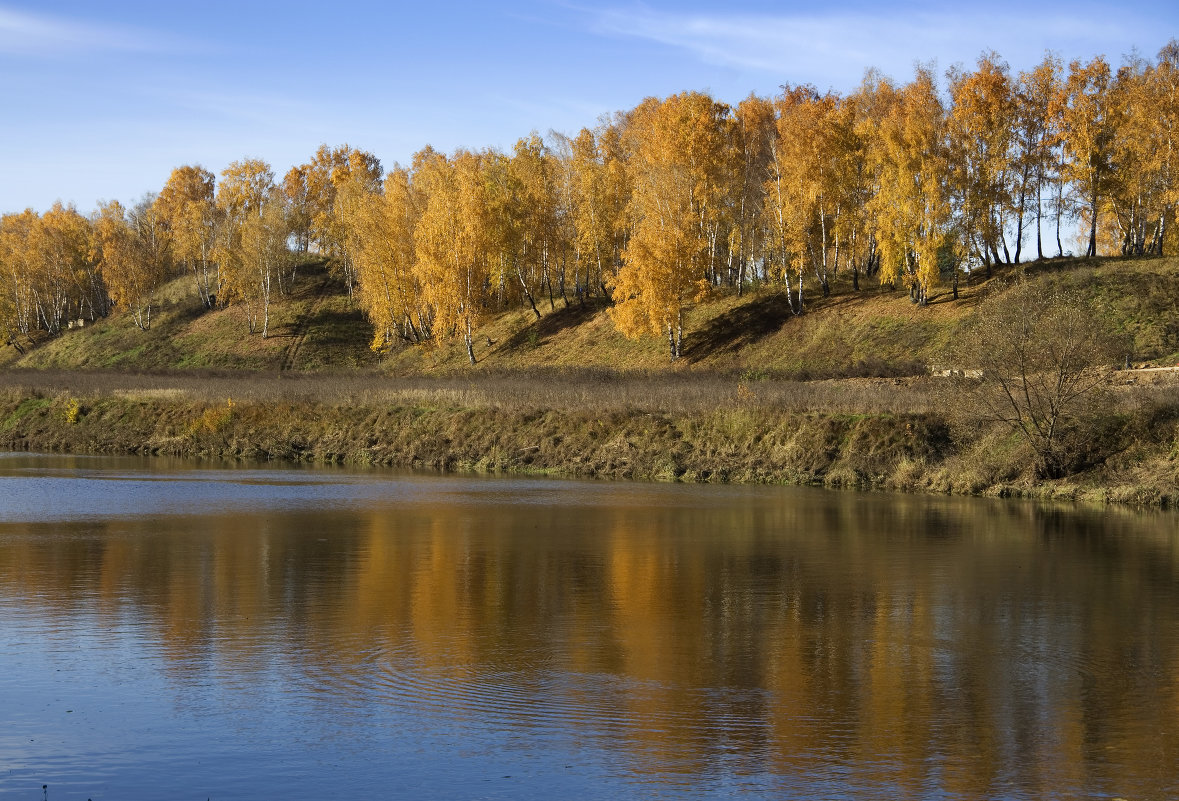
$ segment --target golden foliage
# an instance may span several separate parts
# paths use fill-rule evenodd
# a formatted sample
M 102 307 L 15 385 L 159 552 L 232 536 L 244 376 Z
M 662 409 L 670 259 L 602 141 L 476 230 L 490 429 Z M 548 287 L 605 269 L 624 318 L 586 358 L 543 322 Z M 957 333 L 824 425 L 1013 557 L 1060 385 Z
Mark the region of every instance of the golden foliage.
M 631 211 L 633 230 L 612 288 L 615 305 L 610 313 L 621 331 L 630 337 L 646 332 L 667 336 L 672 360 L 679 357 L 682 345 L 684 305 L 707 289 L 721 207 L 720 189 L 725 127 L 730 108 L 701 93 L 684 93 L 660 102 L 650 98 L 634 111 L 627 132 L 633 143 Z
M 509 152 L 460 150 L 448 156 L 428 147 L 384 178 L 376 156 L 348 145 L 320 146 L 309 160 L 288 170 L 280 183 L 267 163 L 251 158 L 229 164 L 219 180 L 199 165 L 176 167 L 156 199 L 129 209 L 109 203 L 88 220 L 71 207 L 4 215 L 0 223 L 0 329 L 10 343 L 38 328 L 55 333 L 69 320 L 106 314 L 111 303 L 131 309 L 140 327 L 148 327 L 153 288 L 174 263 L 191 272 L 206 307 L 243 301 L 252 330 L 267 332 L 272 281 L 283 294 L 294 279 L 293 253 L 322 255 L 371 319 L 378 351 L 397 339 L 418 343 L 437 337 L 461 336 L 474 362 L 473 328 L 488 308 L 525 303 L 539 321 L 545 294 L 551 311 L 598 296 L 613 303 L 610 316 L 623 334 L 666 336 L 673 360 L 683 351 L 685 309 L 711 288 L 777 284 L 795 314 L 802 314 L 804 288 L 811 280 L 825 295 L 839 270 L 849 270 L 856 290 L 862 274 L 908 290 L 923 305 L 949 270 L 956 292 L 960 268 L 1019 262 L 1024 239 L 1033 231 L 1041 257 L 1043 217 L 1055 218 L 1060 253 L 1062 220 L 1081 219 L 1088 229 L 1087 253 L 1162 254 L 1179 205 L 1179 44 L 1172 41 L 1151 61 L 1132 55 L 1114 74 L 1102 56 L 1064 68 L 1052 54 L 1016 79 L 996 53 L 985 53 L 972 70 L 950 69 L 948 94 L 940 93 L 932 69 L 920 66 L 906 85 L 869 72 L 860 88 L 846 97 L 788 85 L 775 100 L 750 95 L 733 109 L 700 91 L 649 99 L 574 136 L 529 134 Z

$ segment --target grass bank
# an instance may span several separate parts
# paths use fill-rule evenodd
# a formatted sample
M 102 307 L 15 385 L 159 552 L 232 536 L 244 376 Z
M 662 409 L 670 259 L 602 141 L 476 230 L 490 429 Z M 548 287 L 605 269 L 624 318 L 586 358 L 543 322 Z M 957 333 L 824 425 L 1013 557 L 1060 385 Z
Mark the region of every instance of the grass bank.
M 1006 428 L 977 424 L 944 409 L 946 396 L 934 379 L 869 379 L 820 382 L 752 381 L 720 375 L 691 381 L 675 376 L 566 375 L 560 382 L 509 373 L 476 384 L 453 377 L 392 382 L 355 376 L 348 382 L 322 377 L 259 383 L 250 376 L 221 375 L 119 378 L 97 374 L 87 389 L 19 386 L 10 379 L 0 391 L 0 448 L 22 450 L 401 466 L 436 470 L 543 474 L 614 479 L 801 484 L 961 494 L 1045 497 L 1164 506 L 1179 503 L 1179 409 L 1171 386 L 1126 386 L 1120 400 L 1086 432 L 1077 471 L 1065 480 L 1036 480 L 1026 444 Z

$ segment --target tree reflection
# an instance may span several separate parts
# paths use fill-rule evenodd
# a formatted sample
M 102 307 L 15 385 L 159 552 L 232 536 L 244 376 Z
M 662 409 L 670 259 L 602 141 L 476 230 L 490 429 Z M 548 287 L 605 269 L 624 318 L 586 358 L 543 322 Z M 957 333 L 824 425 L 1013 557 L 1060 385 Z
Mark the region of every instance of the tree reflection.
M 614 506 L 580 497 L 572 484 L 568 503 L 518 505 L 496 498 L 462 504 L 421 502 L 362 511 L 218 515 L 0 526 L 0 609 L 17 609 L 64 627 L 132 625 L 138 640 L 158 653 L 178 682 L 198 675 L 235 684 L 270 681 L 278 674 L 336 708 L 407 708 L 508 729 L 567 732 L 670 775 L 769 775 L 781 782 L 849 782 L 911 796 L 1054 795 L 1062 788 L 1156 796 L 1174 792 L 1179 749 L 1179 587 L 1173 517 L 1097 514 L 1021 504 L 807 492 L 733 491 L 716 499 L 687 488 L 650 488 L 676 501 Z

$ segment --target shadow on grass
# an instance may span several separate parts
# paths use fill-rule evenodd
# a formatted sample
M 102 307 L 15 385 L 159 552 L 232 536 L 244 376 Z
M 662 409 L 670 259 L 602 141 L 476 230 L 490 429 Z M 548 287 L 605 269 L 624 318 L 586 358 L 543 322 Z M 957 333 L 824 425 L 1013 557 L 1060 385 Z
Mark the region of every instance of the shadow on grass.
M 156 330 L 182 327 L 215 310 L 207 307 L 198 300 L 190 300 L 190 301 L 162 306 L 156 316 L 157 320 Z M 161 316 L 165 320 L 159 320 Z
M 359 308 L 345 311 L 328 309 L 323 309 L 314 314 L 307 322 L 305 329 L 309 341 L 319 345 L 365 345 L 372 337 L 371 326 Z
M 785 293 L 768 294 L 741 305 L 710 320 L 704 328 L 690 333 L 685 338 L 682 357 L 688 361 L 698 361 L 707 356 L 738 350 L 777 332 L 793 316 Z
M 584 305 L 573 303 L 567 307 L 557 309 L 544 315 L 539 319 L 513 333 L 502 345 L 507 349 L 512 349 L 537 346 L 545 340 L 555 336 L 567 329 L 575 328 L 587 322 L 600 311 L 608 307 L 609 301 L 599 298 L 592 298 L 585 301 Z

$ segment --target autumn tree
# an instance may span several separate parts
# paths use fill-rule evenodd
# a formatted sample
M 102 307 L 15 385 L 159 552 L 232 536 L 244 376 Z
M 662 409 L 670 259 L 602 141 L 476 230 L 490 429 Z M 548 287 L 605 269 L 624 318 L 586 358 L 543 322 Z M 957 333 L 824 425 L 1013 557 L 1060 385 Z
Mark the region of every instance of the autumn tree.
M 339 188 L 346 184 L 362 187 L 364 191 L 376 193 L 381 189 L 382 170 L 380 162 L 373 154 L 344 145 L 342 149 L 347 152 L 343 163 L 334 167 L 331 174 L 331 180 L 338 199 Z M 335 272 L 340 275 L 351 298 L 354 285 L 354 269 L 351 254 L 346 248 L 333 253 L 332 266 Z M 333 206 L 332 237 L 338 237 L 342 230 Z
M 22 355 L 24 350 L 21 340 L 21 336 L 18 312 L 15 297 L 9 292 L 8 279 L 5 269 L 3 252 L 0 248 L 0 336 L 4 345 L 12 344 Z M 2 233 L 2 222 L 0 222 L 0 233 Z
M 650 98 L 636 109 L 627 132 L 634 144 L 631 167 L 633 231 L 612 287 L 615 306 L 610 312 L 618 328 L 629 337 L 648 332 L 666 336 L 673 361 L 682 353 L 684 307 L 708 289 L 709 278 L 715 266 L 720 177 L 728 107 L 701 93 L 682 93 L 661 102 Z
M 841 113 L 839 99 L 832 94 L 820 95 L 810 86 L 786 88 L 777 105 L 777 136 L 773 146 L 769 184 L 770 204 L 776 224 L 778 248 L 784 277 L 794 313 L 801 314 L 803 306 L 802 273 L 808 269 L 814 274 L 824 296 L 829 295 L 831 277 L 835 273 L 838 256 L 837 220 L 846 203 L 843 195 L 851 178 L 846 160 L 851 157 L 848 142 L 850 118 Z M 791 273 L 797 278 L 796 303 L 788 291 Z
M 281 186 L 288 212 L 289 222 L 293 239 L 298 253 L 305 254 L 310 250 L 313 211 L 308 186 L 308 172 L 306 166 L 297 166 L 289 169 L 284 176 Z
M 633 231 L 633 223 L 629 213 L 632 204 L 633 182 L 624 136 L 626 115 L 619 114 L 599 128 L 596 133 L 598 149 L 604 168 L 603 210 L 610 233 L 610 264 L 609 275 L 599 276 L 604 295 L 609 295 L 608 283 L 621 267 L 623 255 Z
M 92 255 L 90 222 L 71 206 L 63 206 L 59 201 L 42 215 L 33 227 L 30 236 L 35 268 L 32 278 L 34 301 L 42 326 L 50 333 L 57 333 L 67 319 L 88 317 L 93 320 L 107 312 L 107 294 Z
M 94 220 L 94 254 L 114 304 L 128 309 L 136 326 L 145 331 L 150 328 L 152 308 L 155 294 L 169 274 L 169 250 L 163 223 L 153 196 L 148 196 L 128 212 L 117 200 L 101 205 Z
M 1160 254 L 1169 218 L 1173 218 L 1179 193 L 1176 188 L 1177 171 L 1175 163 L 1176 130 L 1179 114 L 1179 78 L 1176 74 L 1176 61 L 1179 57 L 1179 44 L 1173 42 L 1160 52 L 1157 65 L 1135 55 L 1129 56 L 1119 69 L 1109 91 L 1109 111 L 1112 122 L 1111 173 L 1107 203 L 1111 245 L 1125 256 Z
M 199 296 L 206 308 L 212 308 L 219 292 L 220 275 L 213 257 L 217 236 L 218 210 L 214 200 L 215 175 L 200 166 L 185 165 L 174 169 L 156 199 L 156 213 L 168 230 L 173 256 L 194 278 Z
M 140 255 L 136 246 L 134 233 L 126 218 L 126 210 L 117 200 L 101 205 L 94 220 L 94 256 L 110 290 L 112 299 L 116 305 L 125 305 L 131 310 L 135 324 L 142 330 L 150 328 L 150 301 L 145 304 L 143 312 L 135 302 L 140 296 L 134 287 L 136 273 L 140 266 Z
M 591 130 L 584 128 L 570 141 L 569 156 L 569 167 L 574 187 L 573 208 L 574 239 L 577 263 L 585 266 L 584 289 L 589 292 L 595 284 L 604 283 L 603 278 L 613 270 L 612 237 L 616 221 L 611 219 L 611 209 L 607 200 L 606 167 L 599 154 L 597 139 Z M 581 281 L 576 280 L 579 294 L 583 285 Z
M 623 145 L 622 123 L 616 121 L 602 124 L 596 131 L 584 128 L 569 142 L 567 167 L 571 191 L 569 212 L 572 240 L 577 262 L 582 268 L 581 277 L 576 279 L 579 289 L 589 294 L 600 292 L 604 297 L 609 295 L 607 284 L 611 283 L 620 265 L 630 231 L 627 215 L 631 192 L 626 153 Z
M 904 282 L 914 301 L 921 304 L 927 302 L 930 289 L 939 282 L 942 253 L 950 239 L 952 221 L 948 190 L 949 160 L 947 150 L 944 112 L 931 72 L 920 67 L 913 81 L 895 93 L 888 84 L 882 84 L 887 110 L 867 152 L 877 174 L 878 190 L 868 203 L 881 253 L 881 282 Z
M 1053 101 L 1059 90 L 1061 66 L 1058 59 L 1048 53 L 1042 62 L 1031 71 L 1021 72 L 1015 90 L 1014 134 L 1016 145 L 1015 157 L 1020 180 L 1021 192 L 1030 198 L 1034 196 L 1037 259 L 1044 259 L 1042 223 L 1046 199 L 1044 193 L 1060 182 L 1054 180 L 1054 169 L 1058 161 L 1054 156 L 1057 145 L 1058 128 L 1053 111 Z M 1059 217 L 1057 217 L 1057 232 L 1058 250 L 1062 250 L 1059 233 Z
M 784 87 L 783 95 L 775 104 L 775 130 L 770 141 L 771 153 L 765 187 L 765 204 L 774 234 L 773 261 L 786 290 L 788 305 L 793 313 L 802 314 L 802 290 L 799 251 L 800 217 L 805 216 L 796 205 L 798 189 L 794 179 L 794 166 L 789 148 L 796 141 L 790 136 L 783 138 L 779 120 L 789 105 L 794 102 L 799 92 L 810 93 L 810 87 L 794 88 Z M 795 273 L 799 281 L 799 299 L 797 305 L 793 299 L 791 277 Z
M 33 242 L 32 233 L 39 221 L 38 215 L 30 208 L 20 213 L 7 214 L 0 218 L 0 275 L 3 281 L 3 290 L 0 295 L 3 299 L 0 322 L 7 342 L 22 350 L 21 339 L 27 339 L 37 324 L 36 305 L 34 297 L 34 281 L 38 267 L 38 259 L 32 248 Z
M 832 158 L 833 185 L 836 189 L 836 203 L 833 229 L 836 264 L 841 257 L 850 270 L 854 290 L 859 291 L 861 276 L 876 274 L 879 268 L 879 254 L 867 207 L 875 188 L 874 177 L 867 163 L 865 141 L 860 129 L 860 106 L 854 96 L 840 101 L 833 110 L 830 119 L 833 127 Z
M 268 336 L 270 317 L 269 313 L 275 284 L 279 282 L 293 260 L 289 247 L 290 227 L 284 198 L 277 187 L 272 187 L 258 214 L 247 217 L 243 223 L 241 234 L 241 264 L 250 270 L 256 291 L 244 293 L 247 298 L 256 298 L 260 311 L 261 322 L 252 324 L 251 330 L 257 327 L 264 339 Z M 252 304 L 247 300 L 247 314 L 254 314 Z
M 408 170 L 397 165 L 385 178 L 381 196 L 352 185 L 342 190 L 336 207 L 343 217 L 357 274 L 359 304 L 374 327 L 373 350 L 382 351 L 397 338 L 419 344 L 430 338 L 433 324 L 431 315 L 422 297 L 422 289 L 417 279 L 414 235 L 420 215 L 421 199 Z
M 767 206 L 762 201 L 774 153 L 773 143 L 776 133 L 774 105 L 766 99 L 751 95 L 736 106 L 729 124 L 728 141 L 734 182 L 731 198 L 733 212 L 727 251 L 730 259 L 730 273 L 740 296 L 750 276 L 751 266 L 759 262 L 767 240 L 764 213 Z
M 297 235 L 305 236 L 320 254 L 329 259 L 332 272 L 342 280 L 351 298 L 355 283 L 353 259 L 347 247 L 346 212 L 339 210 L 336 203 L 339 189 L 345 183 L 354 182 L 373 192 L 379 192 L 382 175 L 380 161 L 372 154 L 346 144 L 331 148 L 325 144 L 320 146 L 310 161 L 291 170 L 284 179 L 284 191 L 288 200 L 295 202 L 294 229 Z
M 553 204 L 552 222 L 550 241 L 553 250 L 548 259 L 552 266 L 550 274 L 557 282 L 557 289 L 566 307 L 570 304 L 567 291 L 571 268 L 573 272 L 574 291 L 580 303 L 582 299 L 580 276 L 580 266 L 576 259 L 574 215 L 575 197 L 575 181 L 570 162 L 570 144 L 568 138 L 550 131 L 550 142 L 548 146 L 550 170 L 550 187 Z
M 559 224 L 558 167 L 549 149 L 539 135 L 535 133 L 517 142 L 508 166 L 509 172 L 518 191 L 515 204 L 520 226 L 520 251 L 518 257 L 524 273 L 529 275 L 535 284 L 548 292 L 550 310 L 555 308 L 554 281 L 559 280 Z
M 290 234 L 283 194 L 274 182 L 274 173 L 266 162 L 255 158 L 231 163 L 223 172 L 216 196 L 217 205 L 225 221 L 217 247 L 218 260 L 226 274 L 226 289 L 245 304 L 250 333 L 260 329 L 263 339 L 268 336 L 271 298 L 277 276 L 289 260 L 288 238 Z
M 41 216 L 29 209 L 22 213 L 5 215 L 0 222 L 0 274 L 3 278 L 5 299 L 0 308 L 9 343 L 17 344 L 17 335 L 25 339 L 36 329 L 57 334 L 67 321 L 87 317 L 92 320 L 108 312 L 109 298 L 92 249 L 93 232 L 89 220 L 81 215 L 71 206 L 63 206 L 59 201 Z
M 1107 197 L 1111 187 L 1113 161 L 1114 125 L 1110 107 L 1111 69 L 1103 57 L 1098 56 L 1084 66 L 1078 61 L 1071 62 L 1068 75 L 1053 106 L 1061 125 L 1060 137 L 1068 157 L 1063 166 L 1065 177 L 1073 188 L 1074 206 L 1089 226 L 1088 241 L 1085 256 L 1096 257 L 1098 222 L 1101 201 Z
M 876 70 L 868 70 L 860 86 L 844 103 L 850 117 L 852 129 L 849 141 L 855 165 L 855 187 L 849 193 L 853 216 L 844 218 L 853 223 L 860 234 L 856 239 L 860 247 L 852 250 L 861 253 L 865 274 L 880 276 L 883 255 L 878 237 L 876 199 L 882 191 L 882 183 L 887 161 L 883 156 L 879 135 L 886 118 L 893 113 L 893 108 L 899 101 L 899 93 L 894 83 Z M 882 279 L 883 284 L 890 279 Z
M 485 289 L 488 277 L 486 253 L 489 233 L 487 199 L 479 155 L 469 151 L 458 151 L 451 159 L 428 149 L 414 156 L 414 178 L 422 193 L 422 212 L 414 233 L 416 275 L 423 288 L 424 297 L 433 312 L 436 332 L 461 336 L 471 365 L 476 363 L 473 345 L 473 332 L 484 311 Z
M 1155 114 L 1149 106 L 1147 67 L 1145 60 L 1135 54 L 1129 57 L 1118 70 L 1110 85 L 1108 105 L 1111 122 L 1110 165 L 1111 174 L 1101 216 L 1108 250 L 1120 252 L 1123 256 L 1142 255 L 1146 252 L 1149 229 L 1156 218 L 1156 203 L 1160 190 L 1149 167 Z
M 571 237 L 580 271 L 575 279 L 578 294 L 599 292 L 607 297 L 606 284 L 611 281 L 619 266 L 627 235 L 626 209 L 629 201 L 629 187 L 619 131 L 615 125 L 605 125 L 596 132 L 584 127 L 568 144 L 568 175 L 571 188 L 570 219 L 572 230 Z
M 535 298 L 543 287 L 543 274 L 526 257 L 531 239 L 527 228 L 530 215 L 523 198 L 524 188 L 517 171 L 512 168 L 512 159 L 495 149 L 481 153 L 480 164 L 485 192 L 486 224 L 485 248 L 491 288 L 501 303 L 509 303 L 522 298 L 527 303 L 537 320 L 541 317 Z
M 990 270 L 992 262 L 1012 262 L 1005 237 L 1010 212 L 1015 214 L 1016 264 L 1019 258 L 1027 184 L 1013 160 L 1015 101 L 1007 66 L 994 52 L 982 55 L 974 72 L 950 71 L 950 94 L 952 103 L 947 123 L 951 191 L 963 247 Z
M 1154 175 L 1159 187 L 1159 203 L 1161 211 L 1156 236 L 1157 248 L 1153 251 L 1162 256 L 1168 225 L 1176 224 L 1179 211 L 1179 41 L 1172 39 L 1159 51 L 1157 63 L 1149 72 L 1147 78 L 1148 107 L 1154 110 L 1155 119 L 1148 154 L 1147 167 Z

